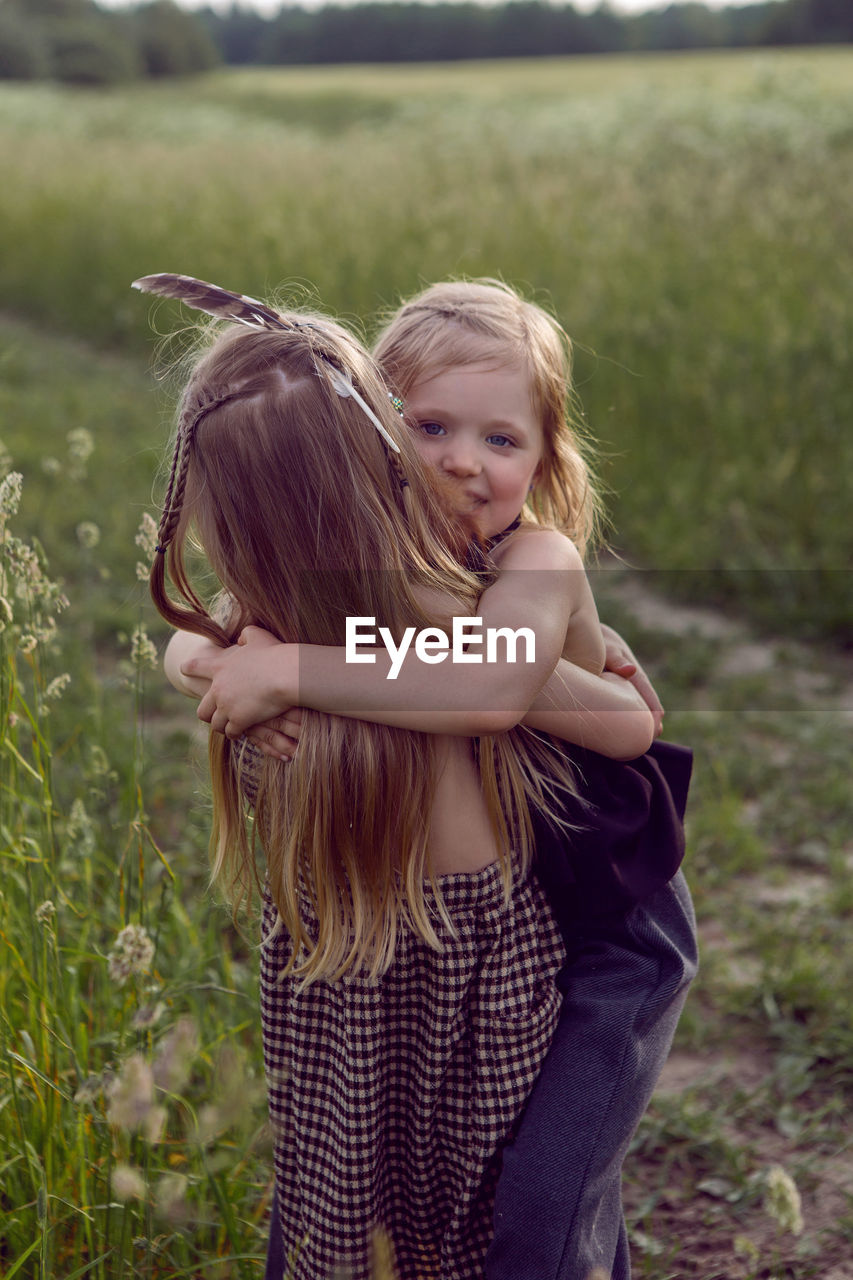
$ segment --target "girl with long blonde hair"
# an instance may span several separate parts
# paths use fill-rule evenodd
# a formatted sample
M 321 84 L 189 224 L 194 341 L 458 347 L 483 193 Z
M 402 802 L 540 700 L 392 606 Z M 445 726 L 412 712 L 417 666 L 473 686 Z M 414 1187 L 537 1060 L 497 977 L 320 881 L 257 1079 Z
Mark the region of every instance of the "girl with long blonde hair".
M 608 705 L 589 718 L 580 714 L 601 692 L 605 642 L 580 558 L 596 533 L 601 513 L 571 387 L 571 343 L 558 321 L 499 281 L 450 281 L 431 286 L 401 306 L 382 331 L 374 350 L 385 376 L 402 401 L 419 454 L 452 491 L 457 509 L 479 531 L 475 549 L 483 566 L 496 573 L 478 608 L 511 581 L 518 555 L 529 565 L 563 535 L 571 540 L 570 573 L 552 586 L 563 591 L 571 613 L 558 670 L 522 713 L 526 724 L 588 748 L 584 752 L 563 746 L 549 755 L 558 781 L 569 760 L 577 771 L 580 796 L 570 786 L 559 793 L 564 825 L 547 824 L 536 814 L 536 872 L 561 925 L 570 958 L 561 982 L 566 992 L 559 1027 L 513 1143 L 506 1151 L 496 1194 L 495 1232 L 483 1271 L 488 1280 L 576 1280 L 598 1267 L 617 1280 L 627 1280 L 631 1268 L 620 1192 L 622 1161 L 665 1059 L 696 963 L 695 926 L 689 894 L 678 867 L 684 848 L 682 821 L 691 754 L 668 743 L 647 746 Z M 284 709 L 299 696 L 307 705 L 422 728 L 446 728 L 473 703 L 514 720 L 519 690 L 511 672 L 482 668 L 460 684 L 444 671 L 404 670 L 392 691 L 370 670 L 342 683 L 341 653 L 267 647 L 261 633 L 248 630 L 248 648 L 185 666 L 214 679 L 199 714 L 231 733 Z M 298 735 L 299 714 L 290 710 L 283 721 L 255 730 L 265 749 L 293 753 L 281 731 Z M 610 631 L 610 666 L 630 676 L 634 657 Z M 288 671 L 298 659 L 303 677 L 299 691 Z M 629 764 L 615 764 L 604 756 L 641 757 Z M 587 672 L 592 686 L 577 684 Z
M 549 812 L 554 779 L 523 736 L 448 737 L 306 712 L 295 762 L 260 757 L 242 741 L 210 735 L 215 818 L 212 845 L 214 872 L 237 900 L 251 893 L 256 867 L 245 809 L 266 862 L 261 963 L 262 1012 L 282 1240 L 297 1280 L 319 1280 L 339 1268 L 365 1278 L 374 1230 L 388 1233 L 402 1280 L 479 1276 L 491 1231 L 492 1203 L 502 1152 L 542 1062 L 560 1011 L 555 976 L 563 961 L 562 940 L 530 870 L 530 810 Z M 371 617 L 398 640 L 408 629 L 448 628 L 451 616 L 472 616 L 485 580 L 459 563 L 467 531 L 443 501 L 371 360 L 346 331 L 321 317 L 267 312 L 262 328 L 225 328 L 196 362 L 185 387 L 151 583 L 156 607 L 173 626 L 227 647 L 252 623 L 278 641 L 339 647 L 349 618 Z M 536 573 L 518 576 L 511 595 L 522 614 L 536 622 L 537 659 L 524 674 L 525 698 L 551 675 L 567 625 L 566 609 Z M 225 603 L 208 602 L 194 578 L 186 550 L 194 533 L 225 594 Z M 626 700 L 614 692 L 614 710 L 627 719 Z M 552 572 L 567 572 L 557 555 Z

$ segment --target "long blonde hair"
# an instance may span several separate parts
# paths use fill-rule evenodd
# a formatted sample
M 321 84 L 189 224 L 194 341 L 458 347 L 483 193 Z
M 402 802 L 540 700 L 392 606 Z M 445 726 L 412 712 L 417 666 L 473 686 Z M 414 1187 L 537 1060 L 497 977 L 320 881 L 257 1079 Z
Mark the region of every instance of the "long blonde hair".
M 171 625 L 229 644 L 249 622 L 265 627 L 281 640 L 341 646 L 347 616 L 373 616 L 399 639 L 404 627 L 433 625 L 422 604 L 424 587 L 435 588 L 461 613 L 472 614 L 483 582 L 461 565 L 467 533 L 453 518 L 420 461 L 373 361 L 343 328 L 317 316 L 285 315 L 288 330 L 221 329 L 193 368 L 180 407 L 174 457 L 151 578 L 152 596 Z M 377 975 L 389 966 L 402 923 L 438 947 L 428 895 L 428 817 L 435 779 L 435 742 L 429 735 L 306 711 L 297 754 L 290 765 L 264 757 L 258 776 L 246 767 L 242 746 L 212 732 L 210 754 L 214 801 L 213 876 L 224 883 L 236 907 L 251 892 L 256 878 L 254 854 L 246 829 L 245 794 L 254 797 L 254 827 L 267 859 L 270 893 L 294 945 L 291 969 L 305 979 L 336 979 L 353 966 Z M 478 754 L 484 793 L 509 892 L 511 848 L 525 861 L 530 853 L 529 797 L 547 808 L 548 781 L 511 736 L 480 740 Z M 195 589 L 185 550 L 192 526 L 232 605 L 223 622 Z M 328 378 L 332 368 L 346 373 L 400 448 L 394 456 L 356 400 L 337 395 Z M 166 560 L 177 601 L 167 591 Z
M 372 350 L 389 384 L 404 399 L 414 385 L 452 368 L 491 361 L 498 367 L 517 364 L 528 371 L 532 398 L 542 426 L 544 443 L 541 471 L 526 504 L 526 515 L 536 522 L 558 528 L 572 538 L 581 553 L 599 536 L 603 505 L 596 489 L 590 459 L 593 451 L 582 423 L 572 386 L 572 343 L 567 333 L 552 316 L 498 279 L 440 281 L 407 301 L 388 319 Z

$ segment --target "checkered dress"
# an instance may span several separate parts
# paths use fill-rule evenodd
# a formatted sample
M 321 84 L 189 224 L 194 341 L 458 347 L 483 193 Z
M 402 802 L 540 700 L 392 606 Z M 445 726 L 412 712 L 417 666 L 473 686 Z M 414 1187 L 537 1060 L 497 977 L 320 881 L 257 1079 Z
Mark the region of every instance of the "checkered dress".
M 497 863 L 480 872 L 442 877 L 442 891 L 458 934 L 454 939 L 440 924 L 441 953 L 404 931 L 390 971 L 376 982 L 356 973 L 334 983 L 317 982 L 301 990 L 295 980 L 278 978 L 289 955 L 289 937 L 272 933 L 277 913 L 268 897 L 265 903 L 261 960 L 261 1000 L 264 1047 L 283 1238 L 293 1280 L 369 1279 L 372 1235 L 380 1226 L 391 1239 L 400 1280 L 479 1280 L 492 1230 L 492 1209 L 503 1144 L 511 1137 L 557 1024 L 560 999 L 554 980 L 564 958 L 562 943 L 538 884 L 532 877 L 516 887 L 507 905 Z

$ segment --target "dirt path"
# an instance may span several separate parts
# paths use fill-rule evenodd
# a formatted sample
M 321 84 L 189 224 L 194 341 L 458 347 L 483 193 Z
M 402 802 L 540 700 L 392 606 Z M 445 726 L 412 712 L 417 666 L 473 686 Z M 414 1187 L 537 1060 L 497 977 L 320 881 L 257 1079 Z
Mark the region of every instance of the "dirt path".
M 810 1083 L 791 1099 L 785 1097 L 788 1067 L 768 1042 L 721 1036 L 720 1042 L 699 1052 L 677 1047 L 665 1067 L 649 1117 L 648 1135 L 626 1163 L 626 1204 L 632 1229 L 632 1258 L 635 1280 L 807 1280 L 853 1280 L 853 1154 L 845 1103 L 830 1086 Z M 608 602 L 616 605 L 639 654 L 659 651 L 661 639 L 702 641 L 711 657 L 693 705 L 724 710 L 730 691 L 751 681 L 762 709 L 796 709 L 831 719 L 843 733 L 853 726 L 853 654 L 756 634 L 743 620 L 710 609 L 674 602 L 646 588 L 642 572 L 617 570 L 596 576 L 596 593 L 606 617 Z M 799 1235 L 782 1231 L 763 1205 L 766 1173 L 774 1165 L 795 1172 L 802 1205 L 803 1229 Z M 740 888 L 769 909 L 812 900 L 827 888 L 825 878 L 795 868 L 781 885 L 757 878 Z M 731 942 L 713 915 L 700 918 L 700 947 L 705 965 L 712 969 Z M 754 981 L 750 956 L 738 953 L 744 985 Z M 702 1124 L 709 1114 L 716 1118 L 711 1133 Z M 715 1014 L 725 1026 L 725 1010 Z

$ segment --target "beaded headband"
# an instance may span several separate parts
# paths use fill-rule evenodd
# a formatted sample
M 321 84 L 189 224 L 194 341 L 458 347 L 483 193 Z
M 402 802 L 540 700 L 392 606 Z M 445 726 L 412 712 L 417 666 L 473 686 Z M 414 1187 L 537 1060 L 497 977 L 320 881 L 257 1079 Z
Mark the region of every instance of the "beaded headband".
M 131 287 L 141 291 L 180 300 L 195 309 L 218 318 L 228 319 L 254 329 L 285 330 L 313 329 L 322 334 L 322 327 L 309 321 L 286 320 L 274 310 L 249 296 L 237 294 L 212 284 L 189 276 L 166 273 L 157 273 L 134 280 Z M 375 413 L 353 384 L 352 379 L 322 352 L 314 352 L 315 370 L 319 376 L 325 376 L 334 392 L 341 398 L 353 398 L 393 452 L 399 454 L 399 447 Z

